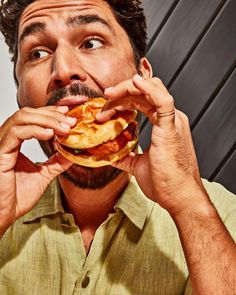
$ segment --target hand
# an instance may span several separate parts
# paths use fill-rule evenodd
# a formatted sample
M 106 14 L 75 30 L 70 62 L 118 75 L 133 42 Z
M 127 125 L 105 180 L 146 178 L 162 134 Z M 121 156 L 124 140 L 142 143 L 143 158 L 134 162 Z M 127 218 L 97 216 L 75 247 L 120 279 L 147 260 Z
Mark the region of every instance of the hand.
M 130 173 L 135 176 L 140 187 L 146 196 L 157 202 L 171 213 L 174 214 L 184 209 L 188 206 L 194 206 L 198 201 L 195 197 L 199 191 L 204 190 L 200 179 L 197 162 L 194 150 L 187 116 L 181 112 L 175 109 L 173 99 L 159 78 L 144 79 L 136 74 L 132 80 L 125 81 L 111 88 L 106 89 L 105 94 L 108 100 L 102 112 L 97 115 L 97 119 L 101 121 L 109 120 L 117 111 L 130 110 L 135 109 L 144 113 L 153 125 L 150 148 L 141 155 L 132 153 L 118 162 L 114 163 L 114 166 Z
M 4 233 L 7 228 L 17 219 L 32 209 L 36 204 L 51 181 L 58 175 L 70 167 L 73 164 L 57 153 L 47 161 L 39 165 L 35 164 L 20 152 L 20 148 L 23 141 L 33 138 L 40 140 L 48 140 L 56 134 L 61 135 L 66 135 L 72 126 L 76 124 L 75 119 L 66 117 L 65 114 L 68 110 L 68 107 L 63 107 L 50 106 L 36 109 L 26 107 L 18 111 L 3 124 L 0 129 L 0 235 Z

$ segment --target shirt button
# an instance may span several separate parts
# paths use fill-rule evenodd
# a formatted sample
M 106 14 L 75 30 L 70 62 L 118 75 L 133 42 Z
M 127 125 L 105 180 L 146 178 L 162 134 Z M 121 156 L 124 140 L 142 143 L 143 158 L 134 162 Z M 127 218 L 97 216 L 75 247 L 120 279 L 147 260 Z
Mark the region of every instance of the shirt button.
M 87 276 L 85 276 L 83 280 L 81 286 L 83 287 L 81 288 L 85 288 L 89 285 L 90 281 L 90 278 Z

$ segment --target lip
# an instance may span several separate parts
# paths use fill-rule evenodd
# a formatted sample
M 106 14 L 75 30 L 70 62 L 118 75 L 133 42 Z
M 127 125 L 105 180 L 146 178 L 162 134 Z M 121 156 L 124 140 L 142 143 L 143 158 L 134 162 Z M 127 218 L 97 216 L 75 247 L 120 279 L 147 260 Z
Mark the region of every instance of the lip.
M 85 96 L 68 96 L 70 97 L 66 97 L 62 99 L 55 104 L 57 106 L 67 106 L 72 107 L 76 105 L 79 105 L 89 100 L 89 98 Z

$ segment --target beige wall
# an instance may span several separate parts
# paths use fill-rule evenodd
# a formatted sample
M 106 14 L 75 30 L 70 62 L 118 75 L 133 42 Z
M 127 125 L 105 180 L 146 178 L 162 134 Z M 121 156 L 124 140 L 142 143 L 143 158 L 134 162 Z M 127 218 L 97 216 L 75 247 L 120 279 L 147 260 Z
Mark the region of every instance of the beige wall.
M 0 33 L 0 102 L 0 124 L 2 124 L 9 116 L 15 112 L 18 108 L 16 101 L 16 89 L 13 78 L 12 69 L 12 63 L 10 62 L 10 58 L 7 47 L 4 42 L 2 35 Z M 45 157 L 40 148 L 36 140 L 32 140 L 24 143 L 22 147 L 22 152 L 28 157 L 34 161 L 40 162 L 45 160 Z

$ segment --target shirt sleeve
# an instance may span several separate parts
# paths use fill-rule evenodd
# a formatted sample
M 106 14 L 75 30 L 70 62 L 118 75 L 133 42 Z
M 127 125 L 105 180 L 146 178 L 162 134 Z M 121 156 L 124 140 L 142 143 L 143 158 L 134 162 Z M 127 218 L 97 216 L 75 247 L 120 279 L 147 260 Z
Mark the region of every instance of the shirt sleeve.
M 225 187 L 218 183 L 212 182 L 206 181 L 208 180 L 203 180 L 203 183 L 206 190 L 210 198 L 220 217 L 230 234 L 234 240 L 235 242 L 236 240 L 236 196 L 225 188 Z

